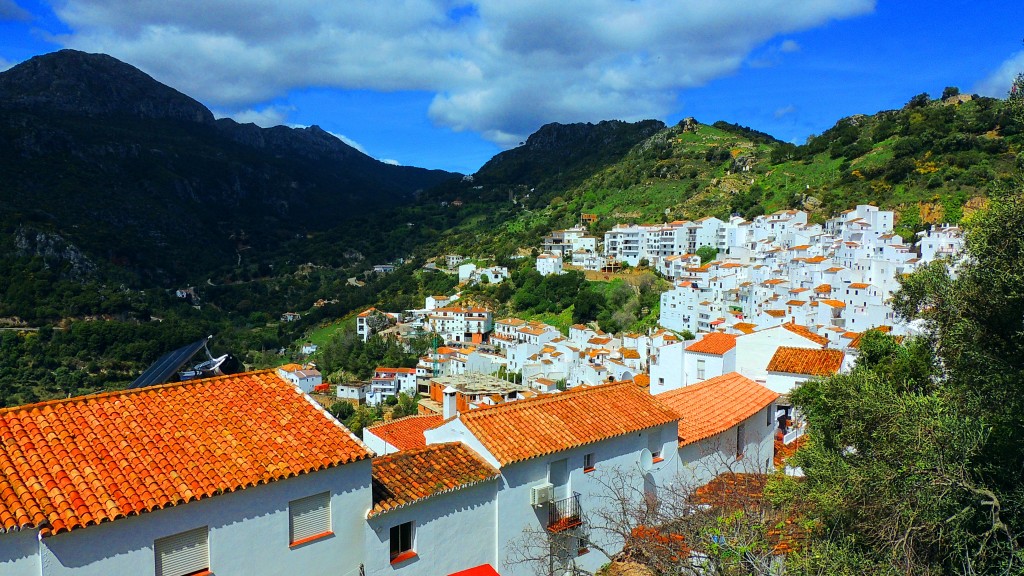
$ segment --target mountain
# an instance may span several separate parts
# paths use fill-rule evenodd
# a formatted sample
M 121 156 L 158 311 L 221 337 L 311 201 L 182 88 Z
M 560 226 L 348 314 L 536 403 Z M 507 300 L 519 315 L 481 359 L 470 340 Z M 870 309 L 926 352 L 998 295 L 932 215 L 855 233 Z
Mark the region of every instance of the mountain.
M 656 123 L 591 125 L 592 132 L 605 125 L 632 136 L 613 141 L 614 153 L 575 156 L 596 159 L 563 165 L 575 142 L 600 142 L 600 138 L 578 137 L 576 129 L 556 125 L 543 127 L 522 146 L 495 157 L 468 181 L 444 185 L 446 197 L 489 201 L 491 205 L 473 209 L 492 215 L 457 226 L 445 238 L 448 250 L 500 254 L 536 246 L 543 233 L 579 222 L 581 212 L 599 217 L 590 230 L 599 235 L 616 223 L 647 222 L 739 214 L 748 218 L 781 209 L 804 209 L 818 222 L 855 205 L 870 203 L 896 211 L 898 232 L 907 239 L 927 225 L 945 222 L 956 223 L 983 204 L 989 195 L 1016 186 L 1024 163 L 1024 114 L 1014 113 L 1006 100 L 954 93 L 939 99 L 916 95 L 901 109 L 841 118 L 832 128 L 800 145 L 782 142 L 762 132 L 721 121 L 708 125 L 689 118 L 669 127 Z
M 0 170 L 5 176 L 0 186 L 0 247 L 30 257 L 48 257 L 28 247 L 57 243 L 90 260 L 91 269 L 113 268 L 150 281 L 183 281 L 244 260 L 260 260 L 292 239 L 341 226 L 353 213 L 412 202 L 416 193 L 458 175 L 442 171 L 389 165 L 369 157 L 316 126 L 305 128 L 264 128 L 215 117 L 205 106 L 129 65 L 105 55 L 63 50 L 34 58 L 0 74 Z M 65 252 L 50 250 L 49 257 Z

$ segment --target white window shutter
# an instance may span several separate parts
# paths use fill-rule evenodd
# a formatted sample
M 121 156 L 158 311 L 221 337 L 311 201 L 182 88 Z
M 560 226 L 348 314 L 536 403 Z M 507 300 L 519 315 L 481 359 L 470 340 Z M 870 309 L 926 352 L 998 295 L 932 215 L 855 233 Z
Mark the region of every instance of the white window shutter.
M 208 527 L 202 527 L 196 529 L 159 539 L 154 542 L 156 562 L 156 576 L 181 576 L 209 569 Z
M 294 542 L 331 531 L 330 498 L 330 492 L 319 494 L 289 502 L 290 518 L 290 541 Z

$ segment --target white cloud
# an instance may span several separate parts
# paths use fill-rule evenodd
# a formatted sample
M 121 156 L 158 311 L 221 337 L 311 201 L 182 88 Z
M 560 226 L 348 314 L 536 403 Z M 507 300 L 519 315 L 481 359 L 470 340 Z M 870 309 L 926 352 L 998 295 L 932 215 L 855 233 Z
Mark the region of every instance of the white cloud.
M 289 112 L 294 111 L 294 107 L 278 106 L 269 106 L 261 109 L 246 109 L 232 113 L 228 113 L 216 110 L 212 111 L 217 118 L 229 117 L 240 123 L 253 123 L 258 126 L 266 128 L 281 125 L 287 125 L 287 117 Z
M 790 53 L 799 52 L 801 48 L 799 44 L 795 40 L 787 39 L 782 42 L 779 47 L 779 51 L 783 53 Z
M 1024 50 L 1012 56 L 1005 61 L 987 77 L 975 86 L 974 92 L 981 95 L 1002 98 L 1006 97 L 1013 81 L 1017 74 L 1024 72 Z
M 22 8 L 15 2 L 12 0 L 0 0 L 0 22 L 5 21 L 28 21 L 31 17 L 29 12 Z
M 796 112 L 796 107 L 793 105 L 789 105 L 784 107 L 779 108 L 774 111 L 774 117 L 777 119 Z
M 505 146 L 515 145 L 543 123 L 665 117 L 673 109 L 679 89 L 701 85 L 737 70 L 757 47 L 784 35 L 872 11 L 876 0 L 754 0 L 742 3 L 710 3 L 697 0 L 644 0 L 626 3 L 616 0 L 476 0 L 470 8 L 453 0 L 347 0 L 343 2 L 252 0 L 165 0 L 161 2 L 125 2 L 121 0 L 67 0 L 55 10 L 73 32 L 59 39 L 68 46 L 95 52 L 105 52 L 139 66 L 158 79 L 218 108 L 243 110 L 285 95 L 289 90 L 306 87 L 383 90 L 421 90 L 435 93 L 428 112 L 433 121 L 456 130 L 475 131 Z M 788 39 L 770 50 L 791 51 L 800 47 Z
M 328 131 L 328 133 L 337 138 L 346 144 L 365 154 L 369 155 L 366 150 L 361 144 L 354 140 L 342 134 L 337 133 Z
M 388 164 L 396 166 L 401 166 L 401 162 L 400 164 L 397 160 L 391 159 L 387 159 L 381 158 L 383 159 L 378 159 L 383 163 Z
M 16 63 L 9 61 L 2 57 L 0 57 L 0 72 L 6 71 L 15 65 Z

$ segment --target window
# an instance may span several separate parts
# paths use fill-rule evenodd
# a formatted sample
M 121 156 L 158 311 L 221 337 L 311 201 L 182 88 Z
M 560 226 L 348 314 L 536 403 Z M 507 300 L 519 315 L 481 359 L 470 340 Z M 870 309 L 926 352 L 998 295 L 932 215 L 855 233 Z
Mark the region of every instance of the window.
M 584 472 L 590 472 L 594 471 L 595 467 L 595 453 L 589 453 L 584 455 L 584 460 L 583 464 Z
M 705 359 L 697 359 L 697 379 L 703 380 L 705 377 Z
M 155 540 L 154 545 L 156 568 L 156 576 L 185 576 L 205 573 L 209 571 L 208 526 L 199 528 Z
M 390 553 L 391 563 L 397 563 L 407 560 L 416 556 L 413 547 L 414 529 L 412 521 L 391 527 L 390 532 Z
M 736 443 L 736 458 L 738 459 L 742 458 L 744 450 L 743 450 L 745 442 L 745 423 L 741 423 L 737 426 Z
M 766 426 L 770 427 L 773 425 L 772 410 L 773 405 L 769 405 L 766 409 Z
M 648 448 L 651 453 L 653 462 L 659 462 L 663 460 L 662 455 L 663 444 L 661 438 L 661 430 L 653 430 L 649 433 L 648 440 Z
M 330 492 L 326 492 L 289 502 L 290 542 L 292 546 L 298 545 L 331 534 Z

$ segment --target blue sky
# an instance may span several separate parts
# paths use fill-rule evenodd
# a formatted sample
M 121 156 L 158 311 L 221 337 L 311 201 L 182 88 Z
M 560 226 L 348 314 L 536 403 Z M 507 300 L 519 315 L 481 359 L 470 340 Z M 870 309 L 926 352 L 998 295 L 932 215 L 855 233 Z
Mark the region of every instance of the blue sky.
M 916 93 L 939 94 L 945 86 L 1003 97 L 1015 72 L 1024 70 L 1024 2 L 992 1 L 920 3 L 866 0 L 749 0 L 738 4 L 695 0 L 352 0 L 328 3 L 317 0 L 59 0 L 0 0 L 0 69 L 63 47 L 112 54 L 203 102 L 218 115 L 265 125 L 319 125 L 377 158 L 398 163 L 472 173 L 497 152 L 517 144 L 545 123 L 655 118 L 672 123 L 690 115 L 705 123 L 721 120 L 742 124 L 797 143 L 828 128 L 843 116 L 900 107 Z

